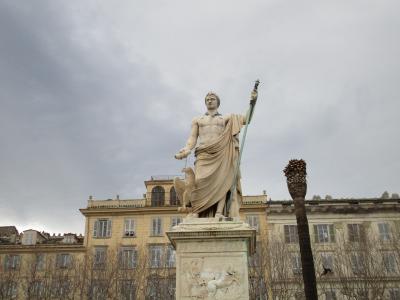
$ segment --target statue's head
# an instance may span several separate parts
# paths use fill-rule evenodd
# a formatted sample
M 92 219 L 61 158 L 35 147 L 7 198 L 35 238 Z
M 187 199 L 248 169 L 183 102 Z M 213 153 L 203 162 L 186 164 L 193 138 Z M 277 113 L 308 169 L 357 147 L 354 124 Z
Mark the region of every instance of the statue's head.
M 219 107 L 220 105 L 220 100 L 217 94 L 213 92 L 210 92 L 206 95 L 205 99 L 205 103 L 208 109 L 215 109 Z

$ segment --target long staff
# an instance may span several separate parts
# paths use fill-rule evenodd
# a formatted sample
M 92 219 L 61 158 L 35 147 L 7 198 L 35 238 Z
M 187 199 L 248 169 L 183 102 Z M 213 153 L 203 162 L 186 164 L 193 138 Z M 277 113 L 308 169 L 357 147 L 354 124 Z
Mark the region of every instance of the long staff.
M 256 99 L 251 99 L 249 108 L 246 115 L 246 124 L 244 130 L 242 139 L 239 151 L 239 154 L 236 166 L 234 172 L 234 177 L 233 182 L 231 186 L 230 192 L 230 196 L 226 206 L 226 211 L 225 215 L 229 214 L 230 207 L 232 202 L 233 194 L 235 192 L 237 185 L 237 178 L 240 166 L 242 154 L 243 152 L 245 141 L 247 133 L 248 126 L 251 120 L 255 107 L 256 103 Z M 256 80 L 253 90 L 255 92 L 257 92 L 260 81 Z

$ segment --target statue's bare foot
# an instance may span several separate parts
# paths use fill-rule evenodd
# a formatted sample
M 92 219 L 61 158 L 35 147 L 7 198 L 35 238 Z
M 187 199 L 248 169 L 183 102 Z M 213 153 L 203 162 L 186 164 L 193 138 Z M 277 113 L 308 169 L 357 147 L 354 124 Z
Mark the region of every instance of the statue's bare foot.
M 225 219 L 225 216 L 224 215 L 220 213 L 216 213 L 215 215 L 215 219 L 219 220 L 223 219 L 221 220 Z
M 199 216 L 199 214 L 197 213 L 189 213 L 187 216 L 187 218 L 198 218 Z

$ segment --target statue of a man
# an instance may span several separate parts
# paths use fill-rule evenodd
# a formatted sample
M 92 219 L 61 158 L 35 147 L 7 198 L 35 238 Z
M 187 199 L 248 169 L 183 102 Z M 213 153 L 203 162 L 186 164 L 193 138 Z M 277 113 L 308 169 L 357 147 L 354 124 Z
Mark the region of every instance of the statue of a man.
M 220 99 L 215 93 L 211 92 L 206 95 L 205 100 L 207 111 L 204 115 L 197 117 L 193 119 L 190 136 L 185 147 L 180 150 L 174 157 L 180 159 L 186 158 L 195 147 L 195 187 L 191 195 L 192 212 L 194 216 L 207 217 L 223 217 L 226 204 L 230 196 L 230 190 L 236 179 L 236 187 L 231 198 L 232 200 L 228 211 L 224 213 L 226 217 L 239 217 L 239 210 L 242 199 L 240 180 L 240 171 L 236 169 L 239 153 L 239 135 L 241 127 L 246 124 L 246 115 L 240 115 L 232 114 L 223 116 L 217 111 L 220 104 Z M 257 91 L 253 90 L 251 98 L 254 103 L 257 98 Z

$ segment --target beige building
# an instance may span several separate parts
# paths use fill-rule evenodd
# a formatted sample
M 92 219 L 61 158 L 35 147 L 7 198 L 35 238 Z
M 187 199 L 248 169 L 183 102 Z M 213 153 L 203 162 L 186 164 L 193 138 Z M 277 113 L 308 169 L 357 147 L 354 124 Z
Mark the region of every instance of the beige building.
M 174 299 L 175 277 L 175 256 L 165 232 L 181 222 L 184 215 L 177 210 L 180 204 L 173 189 L 172 178 L 164 176 L 152 178 L 145 182 L 146 192 L 141 199 L 118 199 L 96 200 L 90 197 L 86 207 L 79 210 L 85 217 L 85 237 L 69 234 L 51 236 L 44 232 L 29 230 L 19 233 L 14 226 L 0 227 L 0 299 Z M 320 299 L 381 299 L 400 300 L 400 237 L 400 199 L 373 199 L 308 200 L 307 207 L 310 234 L 313 247 Z M 302 299 L 302 274 L 294 209 L 292 201 L 267 201 L 267 195 L 245 196 L 240 212 L 242 218 L 257 229 L 257 254 L 249 260 L 250 267 L 249 278 L 251 299 Z
M 4 238 L 0 244 L 0 261 L 2 278 L 0 282 L 0 299 L 174 299 L 175 277 L 175 255 L 165 232 L 181 222 L 185 214 L 178 212 L 179 202 L 174 191 L 172 178 L 167 176 L 157 176 L 145 182 L 146 192 L 141 199 L 119 199 L 95 200 L 90 197 L 86 208 L 79 209 L 85 217 L 85 238 L 67 235 L 57 237 L 31 230 L 18 234 L 14 226 L 13 238 Z M 245 196 L 241 210 L 241 217 L 261 232 L 266 228 L 265 212 L 267 195 Z M 37 260 L 45 261 L 47 268 L 42 267 L 35 271 L 33 277 L 31 269 Z M 51 281 L 59 282 L 61 278 L 68 278 L 60 293 L 60 286 Z
M 319 298 L 328 300 L 341 299 L 385 299 L 396 300 L 400 299 L 400 199 L 347 199 L 313 200 L 306 201 L 306 207 L 318 286 Z M 267 280 L 268 286 L 278 299 L 302 299 L 301 286 L 301 265 L 294 205 L 292 201 L 273 201 L 268 203 L 266 214 L 269 244 L 266 246 L 271 257 L 271 264 Z M 290 262 L 286 264 L 281 261 Z

